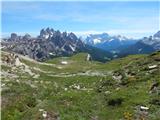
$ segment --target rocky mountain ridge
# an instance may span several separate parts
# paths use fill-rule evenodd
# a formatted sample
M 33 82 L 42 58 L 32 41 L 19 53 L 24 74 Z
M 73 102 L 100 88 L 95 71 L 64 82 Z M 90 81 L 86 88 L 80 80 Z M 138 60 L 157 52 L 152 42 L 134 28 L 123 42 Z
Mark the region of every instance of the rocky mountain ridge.
M 60 32 L 58 29 L 57 31 L 51 28 L 45 28 L 47 29 L 43 29 L 40 31 L 40 35 L 34 38 L 30 36 L 32 35 L 27 34 L 23 36 L 18 36 L 16 33 L 12 33 L 10 38 L 9 39 L 5 39 L 1 42 L 3 50 L 10 51 L 24 55 L 39 61 L 42 61 L 59 56 L 69 56 L 74 54 L 78 52 L 86 52 L 90 54 L 91 54 L 92 58 L 96 60 L 105 61 L 106 61 L 106 58 L 110 58 L 109 59 L 112 57 L 111 53 L 100 50 L 91 46 L 87 45 L 80 40 L 74 33 Z

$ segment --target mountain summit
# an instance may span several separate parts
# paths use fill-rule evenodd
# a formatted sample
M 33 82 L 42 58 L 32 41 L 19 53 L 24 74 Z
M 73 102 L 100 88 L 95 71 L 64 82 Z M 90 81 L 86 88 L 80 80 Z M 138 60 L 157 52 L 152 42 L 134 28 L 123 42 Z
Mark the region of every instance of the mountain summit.
M 42 61 L 49 58 L 57 56 L 70 55 L 76 52 L 85 46 L 81 40 L 77 38 L 75 34 L 73 33 L 68 33 L 64 32 L 56 31 L 53 29 L 48 28 L 46 29 L 42 29 L 39 36 L 35 38 L 31 37 L 28 33 L 24 36 L 19 36 L 15 33 L 12 33 L 10 38 L 5 41 L 5 44 L 2 43 L 2 45 L 4 45 L 5 49 L 21 54 L 29 56 L 29 57 L 37 60 Z M 8 42 L 11 41 L 13 42 Z
M 47 28 L 45 29 L 40 30 L 40 35 L 34 38 L 27 34 L 23 36 L 19 36 L 15 33 L 12 33 L 10 38 L 8 39 L 3 40 L 2 45 L 4 50 L 10 51 L 24 55 L 26 55 L 36 60 L 41 61 L 55 57 L 62 56 L 69 56 L 79 52 L 85 52 L 91 54 L 91 55 L 94 60 L 107 61 L 105 60 L 112 57 L 111 53 L 107 52 L 104 51 L 85 44 L 73 33 L 61 32 L 59 30 L 55 30 L 51 28 Z
M 120 35 L 114 36 L 110 36 L 110 35 L 106 33 L 101 33 L 103 34 L 91 34 L 86 38 L 85 42 L 88 44 L 98 48 L 102 48 L 101 49 L 109 51 L 116 50 L 120 47 L 125 47 L 123 46 L 131 45 L 137 42 L 136 40 L 130 39 Z
M 153 37 L 156 38 L 160 38 L 160 31 L 156 32 L 158 33 L 155 33 Z

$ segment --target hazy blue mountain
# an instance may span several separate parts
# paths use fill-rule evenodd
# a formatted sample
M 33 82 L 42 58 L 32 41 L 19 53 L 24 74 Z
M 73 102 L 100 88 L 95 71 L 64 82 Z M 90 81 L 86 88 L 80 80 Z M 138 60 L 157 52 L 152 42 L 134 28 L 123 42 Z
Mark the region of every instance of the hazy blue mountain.
M 119 54 L 120 56 L 124 56 L 132 54 L 148 54 L 153 52 L 156 51 L 160 50 L 160 31 L 158 31 L 158 32 L 153 35 L 154 36 L 145 37 L 141 39 L 136 43 L 133 45 L 131 45 L 123 49 L 122 48 Z

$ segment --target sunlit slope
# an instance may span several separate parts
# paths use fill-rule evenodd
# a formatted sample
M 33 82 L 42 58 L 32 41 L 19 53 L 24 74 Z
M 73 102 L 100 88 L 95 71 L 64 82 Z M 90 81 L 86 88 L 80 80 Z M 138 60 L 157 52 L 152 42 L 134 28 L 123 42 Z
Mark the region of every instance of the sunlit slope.
M 18 55 L 19 57 L 19 64 L 16 63 L 6 62 L 6 57 L 10 53 L 2 52 L 1 72 L 2 76 L 1 84 L 2 92 L 2 120 L 34 120 L 38 119 L 43 120 L 43 119 L 64 120 L 104 120 L 135 119 L 145 119 L 158 120 L 160 112 L 160 66 L 160 51 L 151 55 L 138 55 L 130 56 L 112 61 L 107 63 L 103 63 L 92 61 L 86 61 L 87 53 L 82 53 L 69 57 L 62 57 L 44 62 L 38 62 L 23 56 Z M 150 108 L 144 112 L 140 110 L 141 106 Z

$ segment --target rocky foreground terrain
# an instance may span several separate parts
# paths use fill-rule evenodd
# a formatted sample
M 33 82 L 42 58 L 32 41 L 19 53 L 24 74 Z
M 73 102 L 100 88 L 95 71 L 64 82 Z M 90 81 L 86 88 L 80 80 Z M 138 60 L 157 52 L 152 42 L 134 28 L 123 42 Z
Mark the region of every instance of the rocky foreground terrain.
M 85 53 L 78 53 L 71 57 L 60 57 L 43 62 L 38 62 L 26 56 L 25 56 L 11 52 L 6 52 L 2 51 L 1 56 L 1 91 L 2 107 L 1 105 L 2 113 L 2 120 L 159 120 L 160 110 L 160 51 L 149 55 L 134 55 L 119 59 L 106 63 L 102 63 L 91 60 L 89 55 Z

